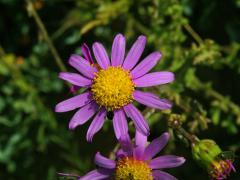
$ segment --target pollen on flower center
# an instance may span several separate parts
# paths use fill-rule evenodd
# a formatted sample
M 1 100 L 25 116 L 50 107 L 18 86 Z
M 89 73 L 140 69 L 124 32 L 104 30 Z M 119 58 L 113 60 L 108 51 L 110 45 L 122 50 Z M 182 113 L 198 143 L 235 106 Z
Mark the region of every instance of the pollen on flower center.
M 118 180 L 153 180 L 152 172 L 150 167 L 143 161 L 137 160 L 133 158 L 129 157 L 124 157 L 126 158 L 120 158 L 122 159 L 118 160 L 115 173 L 115 179 Z
M 117 67 L 109 66 L 106 70 L 102 69 L 98 72 L 93 80 L 93 83 L 91 89 L 93 95 L 93 99 L 100 105 L 105 107 L 106 109 L 111 110 L 118 109 L 131 102 L 133 98 L 132 94 L 134 90 L 134 85 L 128 71 L 124 70 L 120 67 Z

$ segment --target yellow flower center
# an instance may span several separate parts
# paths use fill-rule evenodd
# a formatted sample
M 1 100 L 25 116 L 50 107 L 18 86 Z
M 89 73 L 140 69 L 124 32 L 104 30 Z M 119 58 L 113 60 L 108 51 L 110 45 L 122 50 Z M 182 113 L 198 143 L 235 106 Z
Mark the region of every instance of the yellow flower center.
M 119 160 L 118 160 L 116 168 L 115 176 L 115 180 L 153 180 L 152 172 L 150 167 L 143 161 L 137 160 L 130 157 L 126 157 Z
M 131 77 L 128 71 L 123 70 L 121 67 L 117 67 L 109 66 L 106 70 L 102 69 L 98 72 L 93 80 L 93 83 L 91 89 L 93 95 L 93 99 L 100 105 L 105 107 L 106 109 L 111 110 L 118 109 L 131 102 L 133 98 L 132 94 L 134 90 L 134 85 L 132 81 Z

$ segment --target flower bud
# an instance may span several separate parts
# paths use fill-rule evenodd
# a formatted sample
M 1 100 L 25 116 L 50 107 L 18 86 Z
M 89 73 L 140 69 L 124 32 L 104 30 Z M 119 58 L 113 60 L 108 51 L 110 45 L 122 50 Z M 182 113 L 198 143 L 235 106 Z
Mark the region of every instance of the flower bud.
M 192 146 L 192 153 L 193 157 L 200 166 L 201 166 L 208 171 L 208 173 L 212 179 L 217 179 L 215 180 L 221 179 L 225 179 L 230 175 L 231 171 L 235 171 L 235 169 L 232 163 L 233 159 L 229 157 L 224 156 L 224 153 L 216 143 L 212 140 L 208 139 L 204 139 L 197 142 Z

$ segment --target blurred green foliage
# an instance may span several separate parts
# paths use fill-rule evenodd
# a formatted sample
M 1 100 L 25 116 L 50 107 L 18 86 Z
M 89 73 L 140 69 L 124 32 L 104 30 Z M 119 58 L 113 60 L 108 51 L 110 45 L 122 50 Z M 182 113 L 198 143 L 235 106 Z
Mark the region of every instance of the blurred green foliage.
M 73 71 L 67 64 L 68 57 L 73 53 L 80 53 L 80 45 L 84 42 L 91 44 L 95 41 L 102 41 L 109 51 L 114 35 L 120 32 L 126 36 L 129 48 L 138 35 L 145 34 L 148 38 L 148 44 L 143 56 L 155 50 L 161 51 L 163 55 L 162 59 L 154 70 L 172 70 L 176 75 L 176 81 L 172 84 L 151 89 L 156 93 L 171 100 L 174 105 L 173 110 L 162 112 L 140 106 L 152 127 L 150 139 L 157 137 L 168 129 L 166 125 L 171 113 L 178 114 L 181 118 L 186 129 L 200 137 L 213 138 L 222 148 L 239 152 L 240 98 L 240 32 L 240 0 L 214 0 L 210 1 L 206 0 L 195 1 L 187 0 L 90 0 L 54 0 L 50 1 L 34 0 L 33 6 L 42 20 L 50 38 L 68 70 Z M 52 56 L 52 49 L 43 31 L 36 23 L 25 1 L 11 0 L 0 0 L 0 134 L 0 179 L 40 179 L 57 179 L 57 172 L 70 172 L 82 175 L 94 167 L 92 160 L 95 153 L 98 149 L 107 155 L 116 144 L 110 119 L 104 126 L 104 130 L 97 134 L 92 144 L 86 143 L 85 138 L 86 129 L 89 124 L 83 126 L 72 132 L 68 130 L 68 121 L 73 113 L 63 114 L 55 114 L 53 110 L 56 103 L 72 96 L 67 85 L 56 77 L 61 68 L 56 62 L 56 56 Z M 178 138 L 173 138 L 166 151 L 185 156 L 187 161 L 184 166 L 170 171 L 180 179 L 207 179 L 207 173 L 200 169 L 193 161 L 191 157 L 190 149 L 180 142 Z M 238 172 L 231 179 L 240 179 Z M 239 165 L 237 160 L 237 170 Z

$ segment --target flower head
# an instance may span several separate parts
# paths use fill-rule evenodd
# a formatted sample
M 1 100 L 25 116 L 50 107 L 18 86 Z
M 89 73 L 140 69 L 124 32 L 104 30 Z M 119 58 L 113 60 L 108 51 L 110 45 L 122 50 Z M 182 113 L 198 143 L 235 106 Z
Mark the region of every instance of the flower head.
M 145 135 L 149 135 L 149 128 L 148 124 L 142 115 L 132 103 L 135 100 L 144 105 L 154 108 L 163 110 L 171 108 L 171 103 L 164 99 L 161 99 L 157 96 L 151 93 L 137 90 L 137 88 L 154 86 L 168 83 L 174 81 L 174 73 L 165 71 L 148 73 L 157 63 L 161 57 L 160 52 L 154 52 L 147 56 L 140 63 L 139 61 L 144 49 L 146 42 L 146 36 L 140 36 L 133 45 L 125 58 L 125 39 L 123 35 L 117 34 L 113 42 L 111 56 L 111 60 L 110 60 L 106 51 L 102 44 L 98 42 L 94 43 L 92 48 L 96 61 L 95 63 L 92 57 L 89 48 L 85 43 L 82 48 L 83 56 L 73 55 L 70 57 L 69 64 L 81 73 L 76 73 L 62 72 L 59 76 L 60 78 L 69 82 L 73 85 L 72 91 L 74 92 L 78 88 L 84 87 L 87 90 L 81 94 L 64 101 L 56 105 L 55 112 L 65 112 L 80 108 L 79 109 L 72 118 L 69 124 L 69 129 L 74 129 L 78 126 L 83 124 L 96 114 L 87 132 L 87 140 L 91 141 L 95 133 L 99 131 L 103 125 L 108 111 L 113 111 L 114 115 L 113 120 L 114 131 L 117 138 L 119 139 L 120 137 L 128 132 L 128 128 L 126 116 L 133 120 L 135 126 L 138 131 Z
M 103 156 L 98 152 L 95 156 L 95 164 L 99 167 L 94 170 L 79 178 L 79 180 L 92 180 L 90 179 L 99 180 L 105 179 L 124 180 L 157 180 L 161 179 L 168 180 L 176 180 L 176 178 L 165 172 L 161 169 L 177 167 L 181 165 L 185 162 L 185 158 L 172 155 L 166 155 L 155 157 L 165 146 L 167 143 L 169 138 L 169 134 L 167 133 L 162 134 L 159 138 L 157 138 L 147 145 L 147 138 L 137 131 L 134 144 L 133 145 L 129 137 L 130 136 L 120 137 L 120 143 L 121 147 L 116 154 L 116 159 L 114 160 L 109 159 Z
M 236 171 L 233 165 L 233 159 L 230 157 L 226 157 L 220 148 L 213 140 L 208 139 L 204 139 L 197 142 L 197 143 L 193 145 L 192 150 L 194 159 L 204 168 L 207 169 L 209 175 L 212 179 L 217 180 L 227 179 L 227 178 L 230 174 L 232 171 Z

